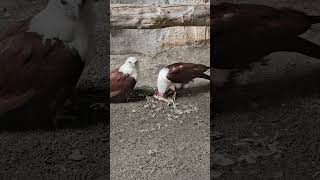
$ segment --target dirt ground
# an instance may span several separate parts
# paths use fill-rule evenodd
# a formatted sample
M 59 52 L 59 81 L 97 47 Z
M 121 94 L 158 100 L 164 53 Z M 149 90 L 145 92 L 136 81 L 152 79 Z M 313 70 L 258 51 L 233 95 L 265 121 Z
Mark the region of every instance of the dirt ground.
M 252 71 L 238 75 L 238 84 L 226 91 L 223 96 L 224 101 L 222 106 L 226 111 L 217 115 L 212 121 L 213 129 L 211 133 L 212 160 L 211 177 L 215 179 L 320 179 L 320 150 L 319 125 L 320 127 L 319 94 L 320 87 L 319 83 L 320 61 L 299 54 L 280 52 L 267 57 L 270 61 L 268 65 L 256 65 Z M 287 0 L 281 1 L 270 0 L 266 1 L 251 0 L 244 1 L 227 1 L 241 3 L 245 2 L 265 4 L 275 6 L 292 7 L 314 15 L 320 15 L 320 1 Z M 320 44 L 320 25 L 315 25 L 310 31 L 301 36 Z M 217 2 L 228 2 L 222 0 Z
M 0 179 L 109 179 L 109 166 L 110 162 L 109 139 L 109 126 L 107 121 L 109 104 L 106 104 L 106 90 L 105 75 L 109 62 L 103 60 L 107 60 L 108 51 L 106 42 L 109 34 L 103 34 L 104 28 L 102 23 L 97 26 L 97 36 L 98 52 L 95 61 L 85 71 L 84 76 L 80 82 L 78 95 L 76 96 L 78 101 L 75 107 L 79 109 L 66 107 L 67 114 L 82 118 L 76 120 L 82 123 L 71 124 L 65 128 L 53 131 L 44 130 L 24 131 L 0 131 Z M 0 1 L 0 25 L 1 29 L 10 23 L 17 20 L 27 17 L 36 13 L 44 7 L 46 0 L 33 1 L 27 0 L 20 0 L 16 1 L 6 0 Z M 100 1 L 98 5 L 99 9 L 96 11 L 104 12 L 105 2 Z M 16 2 L 21 2 L 19 7 Z

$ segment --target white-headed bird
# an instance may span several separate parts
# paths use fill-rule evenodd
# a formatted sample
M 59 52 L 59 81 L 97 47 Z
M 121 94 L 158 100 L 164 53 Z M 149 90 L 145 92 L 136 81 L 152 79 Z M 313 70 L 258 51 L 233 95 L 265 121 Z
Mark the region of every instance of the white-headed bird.
M 92 10 L 93 4 L 93 0 L 50 0 L 45 8 L 36 15 L 28 19 L 23 20 L 9 27 L 4 31 L 0 33 L 0 122 L 9 121 L 20 119 L 15 116 L 20 116 L 24 123 L 33 126 L 37 126 L 28 120 L 39 120 L 45 124 L 49 124 L 47 120 L 55 117 L 57 110 L 61 108 L 66 100 L 73 91 L 88 59 L 86 57 L 93 46 L 89 45 L 91 42 L 89 37 L 93 30 L 94 15 Z
M 125 63 L 118 68 L 114 69 L 110 74 L 110 101 L 115 103 L 122 102 L 128 102 L 128 100 L 138 80 L 139 72 L 139 63 L 136 57 L 129 57 L 125 62 Z
M 167 66 L 160 70 L 157 81 L 157 89 L 154 95 L 154 97 L 160 100 L 168 101 L 166 99 L 168 90 L 171 89 L 174 93 L 174 100 L 175 98 L 176 92 L 176 88 L 183 88 L 184 85 L 189 83 L 191 81 L 196 78 L 203 78 L 209 80 L 210 80 L 210 76 L 204 73 L 210 68 L 210 67 L 200 64 L 188 63 L 184 63 L 178 62 L 180 63 L 175 63 Z
M 210 7 L 211 15 L 211 24 L 213 28 L 210 31 L 214 47 L 210 48 L 212 60 L 213 72 L 212 77 L 215 86 L 223 86 L 234 78 L 235 72 L 243 71 L 250 67 L 253 63 L 258 62 L 271 53 L 282 51 L 291 52 L 295 52 L 315 58 L 320 59 L 320 45 L 305 39 L 300 36 L 312 27 L 313 24 L 320 23 L 320 16 L 313 16 L 297 10 L 283 7 L 279 8 L 255 4 L 243 4 L 221 3 Z

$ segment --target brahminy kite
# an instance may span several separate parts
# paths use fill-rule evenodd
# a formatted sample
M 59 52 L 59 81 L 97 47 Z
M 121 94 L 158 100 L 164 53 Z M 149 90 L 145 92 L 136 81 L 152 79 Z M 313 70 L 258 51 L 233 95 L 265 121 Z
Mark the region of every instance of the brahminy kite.
M 65 101 L 72 93 L 83 70 L 86 58 L 90 50 L 94 45 L 90 45 L 89 37 L 93 31 L 93 22 L 95 22 L 93 11 L 93 0 L 49 0 L 48 4 L 43 10 L 33 17 L 26 19 L 8 27 L 6 31 L 0 33 L 0 123 L 7 123 L 15 125 L 14 123 L 24 123 L 25 125 L 36 126 L 29 120 L 36 120 L 41 122 L 45 126 L 55 122 L 57 113 L 62 108 Z
M 171 89 L 174 93 L 173 99 L 175 99 L 176 93 L 176 88 L 182 88 L 191 81 L 196 78 L 203 78 L 209 80 L 210 80 L 210 76 L 204 73 L 211 67 L 209 67 L 201 64 L 187 63 L 182 63 L 181 62 L 177 63 L 171 64 L 161 69 L 158 75 L 157 82 L 157 89 L 154 95 L 154 97 L 160 100 L 166 101 L 168 102 L 166 98 L 168 90 Z
M 298 36 L 310 29 L 311 25 L 316 23 L 320 23 L 320 16 L 311 16 L 299 11 L 287 8 L 275 8 L 264 5 L 248 4 L 242 4 L 223 3 L 211 6 L 211 24 L 213 28 L 211 30 L 211 36 L 213 39 L 213 48 L 210 48 L 212 56 L 213 74 L 212 74 L 214 86 L 222 86 L 233 78 L 235 72 L 244 71 L 252 63 L 260 60 L 265 56 L 278 51 L 297 52 L 312 57 L 320 59 L 320 46 L 312 42 Z
M 110 74 L 110 101 L 116 103 L 124 102 L 128 102 L 128 100 L 138 80 L 139 72 L 139 63 L 136 57 L 129 57 L 125 62 L 125 63 L 118 68 L 114 69 Z

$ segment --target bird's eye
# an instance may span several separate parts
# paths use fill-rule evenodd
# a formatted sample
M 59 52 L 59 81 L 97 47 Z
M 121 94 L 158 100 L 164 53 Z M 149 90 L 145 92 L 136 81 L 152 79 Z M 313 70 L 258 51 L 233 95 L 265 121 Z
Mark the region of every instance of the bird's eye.
M 67 3 L 67 1 L 65 0 L 60 0 L 60 1 L 62 5 L 66 5 Z
M 130 60 L 129 63 L 131 63 Z

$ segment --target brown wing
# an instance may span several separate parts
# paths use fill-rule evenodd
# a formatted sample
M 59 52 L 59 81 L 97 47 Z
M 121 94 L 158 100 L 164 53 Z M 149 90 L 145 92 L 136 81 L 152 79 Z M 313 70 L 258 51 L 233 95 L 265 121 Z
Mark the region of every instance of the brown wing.
M 8 111 L 16 109 L 31 101 L 35 102 L 36 101 L 45 105 L 49 105 L 58 96 L 58 92 L 67 92 L 74 88 L 82 72 L 84 65 L 78 53 L 64 46 L 62 42 L 57 40 L 52 44 L 47 41 L 44 45 L 41 37 L 35 33 L 28 32 L 24 32 L 26 24 L 16 25 L 19 29 L 10 28 L 12 32 L 1 33 L 8 36 L 1 36 L 0 47 L 0 113 L 4 113 Z
M 204 72 L 210 68 L 206 66 L 201 64 L 185 63 L 173 63 L 175 64 L 168 65 L 167 68 L 169 69 L 169 73 L 167 74 L 167 78 L 171 81 L 175 83 L 187 83 L 193 79 L 196 78 L 207 78 L 205 77 L 204 76 Z
M 220 4 L 211 6 L 212 19 L 211 20 L 213 28 L 212 33 L 217 34 L 235 32 L 261 33 L 268 35 L 275 33 L 280 34 L 288 35 L 289 34 L 294 35 L 298 35 L 304 32 L 309 28 L 311 24 L 311 19 L 307 15 L 302 12 L 286 8 L 279 9 L 263 5 L 247 4 L 242 4 L 222 3 Z
M 262 58 L 274 52 L 281 51 L 290 51 L 297 52 L 317 58 L 320 56 L 317 44 L 296 37 L 307 30 L 311 25 L 313 23 L 311 18 L 302 12 L 286 8 L 275 8 L 263 5 L 222 3 L 211 7 L 212 18 L 211 20 L 213 28 L 211 31 L 215 47 L 210 49 L 213 67 L 222 69 L 247 68 L 249 64 Z
M 135 86 L 136 82 L 137 81 L 133 78 L 129 76 L 123 75 L 123 73 L 119 72 L 117 68 L 110 73 L 110 98 L 111 102 L 123 102 L 127 101 L 127 100 Z

